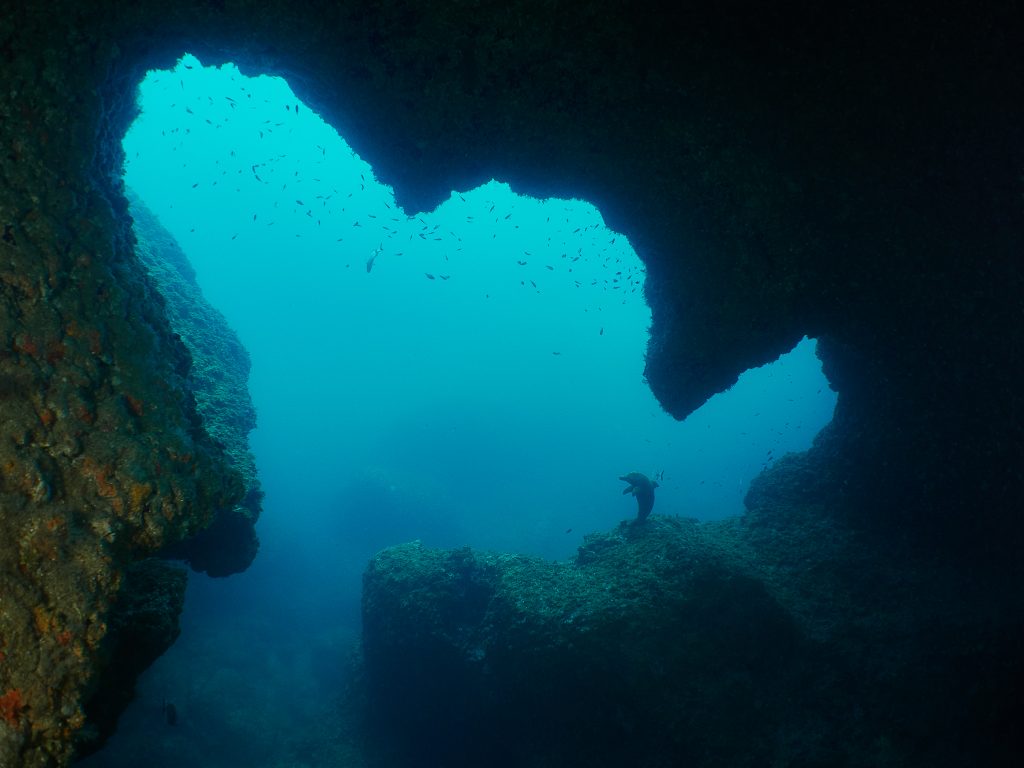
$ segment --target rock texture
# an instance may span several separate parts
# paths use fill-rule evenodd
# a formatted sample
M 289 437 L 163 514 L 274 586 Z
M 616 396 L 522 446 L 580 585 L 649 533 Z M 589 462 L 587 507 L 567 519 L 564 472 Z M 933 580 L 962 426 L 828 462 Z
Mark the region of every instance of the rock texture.
M 219 510 L 211 525 L 184 541 L 171 544 L 162 554 L 187 560 L 193 568 L 215 576 L 224 576 L 245 570 L 256 555 L 258 544 L 254 526 L 259 516 L 263 496 L 253 456 L 249 450 L 248 437 L 256 425 L 256 414 L 247 385 L 251 365 L 248 353 L 221 313 L 207 303 L 196 281 L 195 272 L 177 243 L 132 190 L 127 190 L 136 238 L 136 252 L 166 303 L 166 311 L 172 330 L 181 338 L 191 355 L 190 382 L 205 429 L 224 450 L 231 466 L 241 475 L 245 486 L 244 496 L 237 505 Z
M 5 2 L 0 46 L 3 92 L 0 102 L 0 397 L 0 721 L 0 764 L 36 766 L 68 763 L 74 734 L 84 723 L 82 704 L 101 664 L 102 644 L 127 565 L 207 526 L 216 510 L 234 505 L 242 496 L 242 482 L 203 428 L 186 380 L 190 355 L 171 332 L 156 294 L 134 254 L 124 199 L 113 193 L 118 160 L 113 137 L 102 138 L 116 120 L 95 88 L 105 80 L 97 41 L 64 26 L 59 43 L 46 43 L 61 23 L 50 17 L 64 9 L 55 6 L 42 15 L 23 5 L 16 19 Z
M 180 633 L 178 619 L 184 604 L 187 575 L 186 570 L 156 559 L 148 559 L 126 568 L 119 595 L 112 611 L 108 630 L 100 655 L 100 675 L 85 704 L 87 723 L 75 736 L 78 757 L 100 748 L 116 729 L 117 719 L 133 698 L 137 677 L 168 649 Z
M 430 550 L 416 543 L 389 548 L 375 556 L 364 577 L 364 651 L 372 765 L 385 766 L 719 766 L 1012 766 L 1019 756 L 1015 713 L 1024 671 L 1017 646 L 1024 630 L 1022 598 L 992 590 L 990 578 L 964 579 L 957 566 L 892 535 L 878 536 L 851 528 L 820 496 L 820 470 L 807 456 L 789 456 L 753 484 L 745 518 L 710 524 L 659 516 L 623 523 L 611 533 L 590 535 L 570 564 L 461 550 Z
M 134 252 L 121 182 L 121 138 L 133 115 L 135 88 L 147 68 L 170 65 L 186 49 L 210 64 L 233 60 L 248 74 L 283 74 L 301 97 L 335 126 L 413 212 L 495 175 L 527 194 L 577 196 L 597 204 L 610 225 L 629 236 L 646 264 L 653 321 L 646 376 L 670 412 L 682 417 L 749 367 L 772 359 L 806 333 L 819 338 L 827 373 L 840 395 L 834 431 L 819 469 L 837 482 L 828 487 L 860 526 L 924 539 L 971 571 L 989 560 L 1014 558 L 1024 544 L 1019 510 L 1024 508 L 1022 408 L 1022 137 L 1021 17 L 1012 1 L 960 8 L 896 3 L 765 5 L 754 11 L 727 3 L 638 7 L 620 0 L 476 2 L 246 0 L 161 2 L 3 0 L 0 4 L 0 444 L 0 755 L 7 764 L 64 764 L 123 565 L 195 533 L 241 498 L 243 483 L 201 425 L 187 381 L 188 357 Z

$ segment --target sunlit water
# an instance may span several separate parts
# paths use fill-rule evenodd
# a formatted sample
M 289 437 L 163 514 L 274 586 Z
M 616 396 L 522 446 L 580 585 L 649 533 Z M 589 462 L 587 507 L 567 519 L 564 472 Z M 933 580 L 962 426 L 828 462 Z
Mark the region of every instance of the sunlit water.
M 663 473 L 654 512 L 710 519 L 739 514 L 751 478 L 785 452 L 804 450 L 832 414 L 835 400 L 808 339 L 773 364 L 747 373 L 682 423 L 664 413 L 642 379 L 649 312 L 643 297 L 644 268 L 625 236 L 605 228 L 599 211 L 584 201 L 526 199 L 498 180 L 473 190 L 457 190 L 433 212 L 401 211 L 370 165 L 276 77 L 245 78 L 231 65 L 211 69 L 186 56 L 174 71 L 150 72 L 139 93 L 142 113 L 125 138 L 126 179 L 180 243 L 195 267 L 204 294 L 227 318 L 252 356 L 251 391 L 260 419 L 251 441 L 266 493 L 259 558 L 247 573 L 218 581 L 192 576 L 181 641 L 148 674 L 120 735 L 90 765 L 128 765 L 143 742 L 166 753 L 167 765 L 186 754 L 205 765 L 233 765 L 235 741 L 253 750 L 250 765 L 298 764 L 337 759 L 337 728 L 310 725 L 308 710 L 327 709 L 343 680 L 347 647 L 358 628 L 359 575 L 374 550 L 412 538 L 437 546 L 464 545 L 567 558 L 589 531 L 608 529 L 636 512 L 618 477 L 627 472 Z M 158 714 L 166 695 L 178 702 L 182 723 L 170 730 Z M 281 744 L 265 734 L 276 717 L 293 740 Z M 298 692 L 302 704 L 282 709 L 273 703 Z

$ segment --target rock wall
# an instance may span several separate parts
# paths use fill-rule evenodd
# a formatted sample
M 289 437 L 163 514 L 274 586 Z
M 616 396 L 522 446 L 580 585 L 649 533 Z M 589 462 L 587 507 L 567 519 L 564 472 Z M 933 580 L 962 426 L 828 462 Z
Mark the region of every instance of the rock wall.
M 242 497 L 242 482 L 202 427 L 187 380 L 189 354 L 170 330 L 160 302 L 134 254 L 125 203 L 113 178 L 121 162 L 115 146 L 128 114 L 112 112 L 109 58 L 113 48 L 60 14 L 70 7 L 4 4 L 1 28 L 0 176 L 0 484 L 0 764 L 38 766 L 68 763 L 75 733 L 84 723 L 83 705 L 102 665 L 102 649 L 126 567 L 207 526 L 216 510 L 234 505 Z
M 819 337 L 828 375 L 841 396 L 823 470 L 838 481 L 832 488 L 860 525 L 922 537 L 971 566 L 1015 554 L 1024 542 L 1019 510 L 1024 508 L 1022 374 L 1021 173 L 1024 138 L 1021 16 L 1011 1 L 961 9 L 894 3 L 741 8 L 728 3 L 646 5 L 610 0 L 590 2 L 359 2 L 260 0 L 157 2 L 2 0 L 0 10 L 0 507 L 0 756 L 27 765 L 67 762 L 71 735 L 82 722 L 80 704 L 124 565 L 194 533 L 239 501 L 243 484 L 201 425 L 187 381 L 188 358 L 134 253 L 121 180 L 121 139 L 133 115 L 135 89 L 147 67 L 168 66 L 185 50 L 212 64 L 232 59 L 248 74 L 277 73 L 346 137 L 410 211 L 428 209 L 450 193 L 497 176 L 527 194 L 582 197 L 597 205 L 611 226 L 628 235 L 646 264 L 653 321 L 646 376 L 663 406 L 682 417 L 749 367 L 771 360 L 805 333 Z
M 188 573 L 182 568 L 151 557 L 126 568 L 117 601 L 110 615 L 109 626 L 98 661 L 99 673 L 85 700 L 86 725 L 74 735 L 77 756 L 83 756 L 101 748 L 116 729 L 118 718 L 134 697 L 136 679 L 170 647 L 180 633 L 178 620 L 184 605 Z

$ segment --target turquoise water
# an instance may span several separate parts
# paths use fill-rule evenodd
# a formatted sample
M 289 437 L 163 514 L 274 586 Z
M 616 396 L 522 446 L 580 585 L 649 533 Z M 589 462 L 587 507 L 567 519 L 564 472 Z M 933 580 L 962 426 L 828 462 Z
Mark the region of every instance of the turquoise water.
M 434 211 L 402 211 L 372 167 L 276 77 L 245 78 L 231 65 L 211 69 L 186 56 L 174 70 L 150 73 L 140 91 L 141 114 L 125 138 L 126 183 L 136 190 L 189 255 L 206 298 L 225 315 L 252 356 L 251 392 L 260 418 L 252 442 L 266 495 L 259 531 L 262 551 L 250 571 L 223 581 L 192 576 L 180 642 L 148 673 L 117 737 L 89 765 L 129 765 L 144 743 L 159 751 L 150 764 L 232 765 L 242 749 L 249 765 L 320 765 L 344 752 L 337 729 L 322 723 L 345 680 L 348 648 L 357 633 L 360 574 L 374 550 L 414 538 L 436 546 L 470 546 L 568 558 L 589 531 L 608 529 L 637 512 L 618 477 L 626 472 L 663 473 L 653 513 L 712 519 L 738 514 L 750 479 L 785 452 L 806 450 L 836 405 L 809 339 L 771 365 L 745 373 L 731 390 L 713 398 L 682 423 L 664 413 L 643 381 L 644 353 L 650 313 L 643 296 L 644 268 L 625 235 L 605 228 L 599 210 L 581 200 L 537 200 L 520 196 L 501 178 L 474 190 L 457 190 Z M 181 723 L 170 730 L 159 715 L 163 697 L 175 700 Z M 276 728 L 292 735 L 286 741 L 270 737 Z

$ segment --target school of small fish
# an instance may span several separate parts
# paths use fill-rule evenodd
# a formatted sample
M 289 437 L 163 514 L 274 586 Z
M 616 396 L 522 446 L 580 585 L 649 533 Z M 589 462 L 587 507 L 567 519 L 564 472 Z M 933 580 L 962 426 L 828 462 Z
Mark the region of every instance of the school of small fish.
M 333 149 L 327 139 L 311 147 L 297 144 L 295 136 L 308 130 L 301 121 L 319 121 L 319 117 L 293 100 L 276 103 L 255 93 L 245 78 L 232 76 L 227 93 L 217 98 L 205 87 L 196 87 L 192 97 L 189 78 L 196 64 L 184 63 L 177 72 L 151 73 L 162 78 L 172 114 L 181 115 L 181 124 L 160 131 L 170 153 L 181 152 L 183 173 L 189 170 L 190 141 L 213 145 L 204 132 L 230 130 L 238 133 L 238 143 L 214 159 L 212 170 L 208 162 L 201 163 L 202 178 L 188 184 L 195 193 L 211 194 L 220 182 L 251 199 L 253 183 L 265 188 L 265 206 L 245 214 L 246 227 L 232 227 L 228 239 L 242 245 L 260 243 L 260 231 L 286 221 L 297 239 L 308 238 L 311 247 L 326 239 L 350 262 L 369 237 L 378 243 L 360 257 L 368 276 L 379 264 L 433 260 L 436 268 L 420 269 L 426 281 L 436 284 L 458 279 L 457 263 L 467 241 L 479 243 L 489 229 L 491 241 L 505 245 L 518 241 L 532 244 L 514 256 L 515 267 L 521 269 L 518 287 L 541 294 L 553 278 L 574 289 L 597 289 L 604 293 L 625 303 L 630 294 L 642 294 L 644 272 L 639 262 L 617 236 L 598 222 L 581 225 L 578 211 L 553 199 L 541 204 L 555 215 L 547 215 L 542 227 L 529 211 L 520 220 L 515 205 L 502 211 L 493 199 L 479 203 L 480 194 L 454 193 L 449 202 L 467 209 L 459 225 L 431 223 L 427 214 L 405 216 L 394 202 L 389 189 L 377 183 L 369 169 L 341 176 L 333 153 L 348 154 L 349 169 L 358 157 L 341 139 Z M 600 337 L 606 332 L 603 323 L 595 329 Z M 196 225 L 189 232 L 206 237 Z M 543 232 L 543 240 L 525 230 Z

